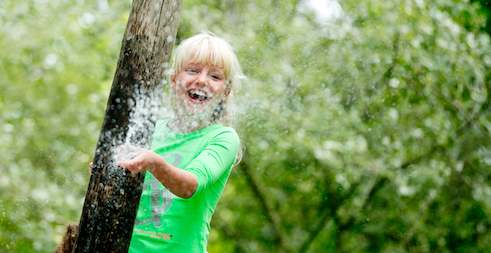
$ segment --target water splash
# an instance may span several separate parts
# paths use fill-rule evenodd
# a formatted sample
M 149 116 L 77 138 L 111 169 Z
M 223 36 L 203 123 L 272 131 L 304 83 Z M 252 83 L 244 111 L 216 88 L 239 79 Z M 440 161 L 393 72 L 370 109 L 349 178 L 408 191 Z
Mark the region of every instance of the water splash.
M 118 162 L 125 161 L 133 159 L 141 153 L 145 151 L 145 149 L 139 147 L 128 143 L 124 143 L 124 144 L 117 146 L 115 152 L 115 161 Z
M 135 84 L 135 90 L 132 97 L 128 98 L 127 102 L 130 112 L 126 134 L 123 136 L 119 135 L 120 138 L 112 138 L 110 143 L 112 154 L 112 161 L 117 162 L 132 159 L 145 150 L 149 149 L 151 140 L 155 125 L 158 119 L 169 116 L 170 111 L 164 102 L 162 85 L 153 88 L 145 87 L 141 87 Z M 118 98 L 115 103 L 123 103 Z
M 128 99 L 128 105 L 131 109 L 128 128 L 123 144 L 131 144 L 143 148 L 148 148 L 150 137 L 153 132 L 154 127 L 157 120 L 162 117 L 165 112 L 167 112 L 163 106 L 163 90 L 160 88 L 147 89 L 138 88 L 137 87 L 133 97 Z
M 128 128 L 123 138 L 108 138 L 111 147 L 112 159 L 115 162 L 132 159 L 142 152 L 149 149 L 156 122 L 165 118 L 173 132 L 185 133 L 201 128 L 213 123 L 218 114 L 222 111 L 216 111 L 224 109 L 220 99 L 215 99 L 204 105 L 199 104 L 195 105 L 186 104 L 185 98 L 179 97 L 174 90 L 169 90 L 165 91 L 162 86 L 155 88 L 134 88 L 136 89 L 132 97 L 127 100 L 128 105 L 130 109 Z M 123 101 L 116 100 L 117 104 Z M 227 108 L 232 111 L 236 108 Z M 170 85 L 165 87 L 170 89 Z

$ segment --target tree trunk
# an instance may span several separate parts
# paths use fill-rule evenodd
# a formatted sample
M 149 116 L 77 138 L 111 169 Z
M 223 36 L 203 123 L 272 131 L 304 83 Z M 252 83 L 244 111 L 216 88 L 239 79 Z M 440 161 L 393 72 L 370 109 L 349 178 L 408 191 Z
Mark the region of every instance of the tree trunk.
M 86 195 L 79 226 L 79 231 L 73 252 L 127 252 L 128 250 L 137 209 L 142 189 L 143 173 L 133 175 L 115 165 L 114 156 L 114 147 L 125 142 L 148 147 L 149 138 L 152 134 L 156 116 L 151 114 L 149 110 L 142 113 L 140 108 L 140 115 L 135 120 L 136 107 L 150 108 L 149 104 L 154 102 L 155 94 L 162 94 L 162 80 L 176 35 L 179 19 L 180 0 L 134 0 L 122 44 L 119 60 L 107 105 L 105 117 L 95 153 L 91 177 Z M 135 129 L 129 126 L 135 122 L 139 127 Z

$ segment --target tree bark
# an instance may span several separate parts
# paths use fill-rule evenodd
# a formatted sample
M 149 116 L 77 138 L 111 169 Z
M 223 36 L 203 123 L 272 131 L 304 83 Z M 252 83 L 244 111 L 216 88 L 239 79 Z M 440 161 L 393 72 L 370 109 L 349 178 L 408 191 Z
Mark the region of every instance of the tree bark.
M 149 138 L 152 134 L 156 116 L 145 112 L 143 118 L 135 119 L 130 117 L 135 114 L 135 106 L 142 106 L 148 108 L 148 103 L 154 103 L 155 94 L 162 94 L 162 81 L 169 57 L 175 40 L 179 21 L 180 0 L 134 0 L 124 36 L 118 63 L 108 101 L 104 120 L 93 161 L 92 173 L 86 195 L 79 226 L 79 233 L 72 252 L 127 252 L 128 250 L 137 209 L 142 189 L 143 173 L 133 175 L 115 165 L 114 156 L 114 147 L 125 142 L 148 147 Z M 130 124 L 138 120 L 139 127 L 136 132 L 130 128 Z

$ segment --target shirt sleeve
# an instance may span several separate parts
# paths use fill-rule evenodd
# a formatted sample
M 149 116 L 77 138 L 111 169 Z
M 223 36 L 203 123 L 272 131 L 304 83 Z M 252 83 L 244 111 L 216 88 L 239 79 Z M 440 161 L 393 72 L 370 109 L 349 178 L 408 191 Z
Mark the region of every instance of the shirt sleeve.
M 195 194 L 201 192 L 202 190 L 216 182 L 220 177 L 232 167 L 235 162 L 240 145 L 240 141 L 236 132 L 232 128 L 227 128 L 225 131 L 221 132 L 210 139 L 202 152 L 193 160 L 190 163 L 185 169 L 197 176 L 198 185 Z

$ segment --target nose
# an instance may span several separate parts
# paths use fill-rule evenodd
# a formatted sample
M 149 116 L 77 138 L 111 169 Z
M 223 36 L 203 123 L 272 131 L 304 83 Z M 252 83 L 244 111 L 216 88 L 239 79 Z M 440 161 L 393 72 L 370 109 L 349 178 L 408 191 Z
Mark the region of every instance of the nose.
M 205 69 L 203 69 L 199 74 L 197 77 L 196 82 L 196 83 L 201 85 L 205 85 L 208 79 L 208 71 Z

